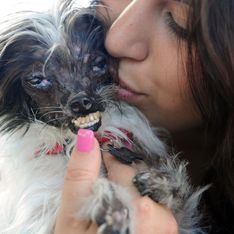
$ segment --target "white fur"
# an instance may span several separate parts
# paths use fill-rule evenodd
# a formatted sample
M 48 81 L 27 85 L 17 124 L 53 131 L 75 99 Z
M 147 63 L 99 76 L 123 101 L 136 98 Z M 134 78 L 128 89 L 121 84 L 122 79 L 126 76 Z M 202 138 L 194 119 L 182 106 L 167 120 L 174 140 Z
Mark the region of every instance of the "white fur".
M 1 175 L 0 192 L 0 230 L 4 233 L 51 233 L 53 228 L 56 212 L 59 202 L 64 173 L 69 155 L 62 155 L 50 156 L 45 154 L 47 148 L 49 149 L 54 146 L 56 142 L 63 142 L 69 133 L 62 134 L 57 130 L 52 127 L 46 127 L 40 123 L 34 123 L 23 137 L 24 129 L 13 134 L 1 136 L 1 145 L 0 168 Z M 40 156 L 35 153 L 41 150 Z

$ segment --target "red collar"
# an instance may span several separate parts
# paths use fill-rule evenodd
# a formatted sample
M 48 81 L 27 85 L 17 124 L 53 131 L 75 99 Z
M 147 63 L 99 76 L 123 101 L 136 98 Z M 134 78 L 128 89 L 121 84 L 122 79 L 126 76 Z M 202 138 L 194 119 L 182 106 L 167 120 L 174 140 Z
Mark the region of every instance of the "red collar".
M 95 134 L 95 135 L 97 139 L 100 144 L 100 145 L 104 145 L 103 144 L 111 141 L 112 140 L 117 140 L 118 138 L 109 131 L 105 131 L 105 137 L 100 136 L 100 134 Z M 120 139 L 124 146 L 130 149 L 132 149 L 133 145 L 129 142 L 132 142 L 133 140 L 133 134 L 125 129 L 121 128 L 117 128 L 127 137 L 128 140 L 129 138 L 129 141 L 126 140 L 121 138 L 122 139 Z
M 64 152 L 64 146 L 58 143 L 56 143 L 56 144 L 53 148 L 46 151 L 46 154 L 49 155 L 53 155 L 58 154 Z
M 95 135 L 101 146 L 105 143 L 109 142 L 112 140 L 116 140 L 119 138 L 115 136 L 110 132 L 109 131 L 105 131 L 105 137 L 102 137 L 100 134 L 96 133 Z M 125 134 L 125 135 L 129 141 L 128 141 L 124 139 L 120 139 L 123 145 L 129 149 L 132 149 L 133 145 L 130 143 L 133 139 L 133 134 L 125 129 L 121 128 L 119 128 L 120 131 Z M 46 155 L 55 155 L 64 152 L 65 148 L 64 145 L 62 145 L 58 143 L 56 143 L 56 144 L 53 148 L 49 149 L 46 151 Z M 39 150 L 35 152 L 36 157 L 40 152 L 40 150 Z
M 64 152 L 65 148 L 64 146 L 58 143 L 56 143 L 56 144 L 53 148 L 46 150 L 45 154 L 48 155 L 54 155 Z M 35 157 L 37 157 L 41 155 L 41 152 L 44 150 L 37 150 L 35 153 Z

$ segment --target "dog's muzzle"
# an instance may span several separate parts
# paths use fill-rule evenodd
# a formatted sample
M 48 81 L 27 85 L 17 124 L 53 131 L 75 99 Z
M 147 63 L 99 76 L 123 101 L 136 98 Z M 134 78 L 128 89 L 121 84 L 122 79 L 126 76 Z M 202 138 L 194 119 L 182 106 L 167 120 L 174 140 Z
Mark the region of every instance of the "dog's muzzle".
M 102 113 L 104 111 L 104 107 L 100 104 L 100 101 L 99 101 L 93 97 L 88 97 L 88 95 L 79 96 L 81 95 L 75 97 L 69 101 L 69 107 L 70 111 L 74 117 L 71 121 L 71 127 L 70 125 L 71 130 L 76 131 L 80 128 L 91 129 L 89 130 L 97 131 L 101 125 Z
M 91 113 L 85 116 L 80 117 L 76 119 L 72 119 L 72 121 L 71 121 L 75 126 L 75 127 L 79 129 L 79 128 L 83 128 L 90 129 L 94 131 L 98 130 L 98 129 L 101 125 L 101 121 L 102 113 L 98 111 L 97 112 Z

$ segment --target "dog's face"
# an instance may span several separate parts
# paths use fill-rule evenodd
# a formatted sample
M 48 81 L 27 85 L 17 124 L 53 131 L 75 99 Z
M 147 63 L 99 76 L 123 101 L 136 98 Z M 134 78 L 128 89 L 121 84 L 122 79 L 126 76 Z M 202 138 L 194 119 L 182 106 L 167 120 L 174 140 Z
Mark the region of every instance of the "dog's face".
M 104 43 L 105 29 L 103 23 L 92 14 L 75 12 L 63 18 L 60 14 L 59 23 L 51 16 L 44 13 L 39 13 L 23 19 L 15 23 L 0 36 L 0 48 L 1 52 L 0 63 L 0 114 L 8 117 L 4 121 L 7 129 L 13 129 L 19 127 L 36 119 L 57 127 L 70 128 L 74 133 L 79 128 L 89 128 L 93 130 L 97 130 L 101 123 L 101 113 L 105 108 L 105 87 L 111 83 L 110 60 L 104 48 Z

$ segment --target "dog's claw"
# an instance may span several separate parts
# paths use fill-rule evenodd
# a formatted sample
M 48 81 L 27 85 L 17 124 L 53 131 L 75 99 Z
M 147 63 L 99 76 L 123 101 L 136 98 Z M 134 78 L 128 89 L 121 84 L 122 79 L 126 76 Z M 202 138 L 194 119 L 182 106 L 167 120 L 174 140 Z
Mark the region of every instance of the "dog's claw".
M 128 229 L 129 223 L 129 212 L 127 208 L 123 206 L 123 205 L 118 199 L 114 199 L 111 204 L 109 204 L 105 202 L 103 204 L 104 206 L 100 208 L 99 212 L 95 219 L 99 227 L 98 229 L 98 233 L 107 234 L 128 234 L 129 232 L 129 227 Z
M 119 148 L 117 148 L 112 145 L 108 145 L 108 149 L 111 154 L 119 161 L 122 163 L 129 165 L 138 160 L 143 160 L 143 158 L 141 154 L 138 154 L 128 149 L 123 147 Z

